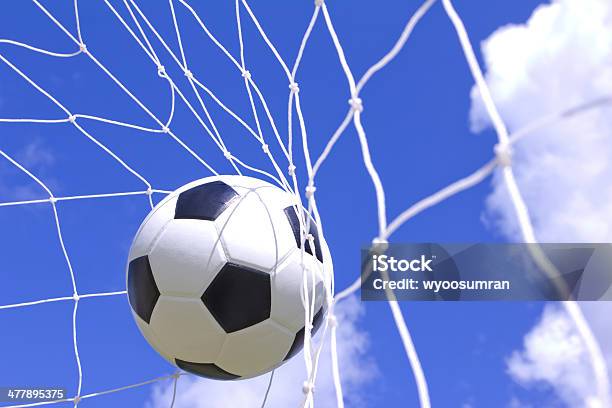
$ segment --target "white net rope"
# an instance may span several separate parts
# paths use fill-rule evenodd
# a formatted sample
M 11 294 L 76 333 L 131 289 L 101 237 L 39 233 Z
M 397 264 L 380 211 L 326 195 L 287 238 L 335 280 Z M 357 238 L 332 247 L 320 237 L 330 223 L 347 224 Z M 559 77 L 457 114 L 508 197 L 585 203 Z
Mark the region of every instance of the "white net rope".
M 46 118 L 0 118 L 0 123 L 39 123 L 72 126 L 143 184 L 143 190 L 57 197 L 50 187 L 13 157 L 0 149 L 0 155 L 45 190 L 49 198 L 30 200 L 0 202 L 0 207 L 47 204 L 52 208 L 57 235 L 71 280 L 73 293 L 65 296 L 0 305 L 1 311 L 55 302 L 73 302 L 72 333 L 74 356 L 78 369 L 77 395 L 57 400 L 15 405 L 11 407 L 32 407 L 66 401 L 73 402 L 75 407 L 83 400 L 163 381 L 174 381 L 171 405 L 175 402 L 177 380 L 186 373 L 180 372 L 117 388 L 82 395 L 83 369 L 79 355 L 77 317 L 79 302 L 106 296 L 126 296 L 126 290 L 95 293 L 80 293 L 70 258 L 70 250 L 65 246 L 57 208 L 62 202 L 72 200 L 95 200 L 123 196 L 146 196 L 152 209 L 152 194 L 167 194 L 171 191 L 154 188 L 151 183 L 86 129 L 84 124 L 93 121 L 144 132 L 168 135 L 215 176 L 218 172 L 174 132 L 173 123 L 176 104 L 183 103 L 237 174 L 252 173 L 271 179 L 301 200 L 293 153 L 294 144 L 301 143 L 306 170 L 305 206 L 323 232 L 323 226 L 316 202 L 316 175 L 333 150 L 336 143 L 349 126 L 354 125 L 360 143 L 363 163 L 375 188 L 377 208 L 378 232 L 373 242 L 384 245 L 399 227 L 421 212 L 483 181 L 499 167 L 510 194 L 525 242 L 537 243 L 527 209 L 512 172 L 511 146 L 532 132 L 550 124 L 611 102 L 611 98 L 601 98 L 562 112 L 552 114 L 509 134 L 490 94 L 463 23 L 450 0 L 442 0 L 443 6 L 455 29 L 472 75 L 497 134 L 498 142 L 492 159 L 472 173 L 414 204 L 388 222 L 383 185 L 370 155 L 369 142 L 361 119 L 364 106 L 360 94 L 370 79 L 394 59 L 406 43 L 415 27 L 437 0 L 426 0 L 418 7 L 389 51 L 356 80 L 345 55 L 328 8 L 323 0 L 315 0 L 313 12 L 292 65 L 286 62 L 275 47 L 246 0 L 235 0 L 236 27 L 240 48 L 239 57 L 232 55 L 216 37 L 187 0 L 169 0 L 168 6 L 179 51 L 173 50 L 135 0 L 123 0 L 123 14 L 107 0 L 105 4 L 115 17 L 118 25 L 127 31 L 145 54 L 161 79 L 166 81 L 170 90 L 170 111 L 167 117 L 159 119 L 96 55 L 96 50 L 87 48 L 87 39 L 82 36 L 78 0 L 74 0 L 74 20 L 77 32 L 72 32 L 38 0 L 31 1 L 74 45 L 74 52 L 63 53 L 45 49 L 9 38 L 0 39 L 0 45 L 17 47 L 56 58 L 88 58 L 150 118 L 149 127 L 82 113 L 68 107 L 28 75 L 27 70 L 5 56 L 0 48 L 0 61 L 65 113 L 64 117 Z M 300 89 L 296 80 L 303 54 L 315 25 L 319 20 L 323 20 L 347 81 L 348 110 L 345 116 L 319 156 L 314 160 L 310 153 L 306 122 L 300 104 Z M 178 6 L 187 10 L 206 36 L 231 62 L 242 78 L 253 118 L 243 119 L 226 104 L 190 69 L 189 58 L 183 46 L 181 23 L 176 13 Z M 328 314 L 318 343 L 312 342 L 311 331 L 314 308 L 314 294 L 305 289 L 303 295 L 305 314 L 304 358 L 307 372 L 303 388 L 303 406 L 314 406 L 313 390 L 324 340 L 331 342 L 332 368 L 338 408 L 344 406 L 336 342 L 338 323 L 333 311 L 335 305 L 359 290 L 360 278 L 336 294 L 333 276 L 326 283 Z M 243 38 L 243 19 L 250 19 L 286 74 L 288 87 L 287 132 L 280 131 L 263 93 L 248 69 Z M 229 151 L 205 99 L 212 101 L 246 130 L 257 142 L 274 170 L 274 174 L 249 164 Z M 588 350 L 600 401 L 605 407 L 609 392 L 608 374 L 600 348 L 576 302 L 563 302 Z M 426 378 L 400 308 L 392 293 L 388 293 L 390 308 L 414 376 L 421 407 L 431 407 Z M 187 79 L 190 89 L 184 90 L 162 64 L 161 53 L 171 59 Z M 271 152 L 269 143 L 278 144 L 283 156 L 281 165 Z M 302 219 L 302 244 L 310 238 L 306 234 L 310 217 Z M 294 113 L 300 130 L 297 141 L 293 133 Z M 272 128 L 272 137 L 262 129 L 265 122 Z M 199 103 L 193 104 L 186 95 L 191 91 Z M 273 373 L 263 403 L 272 385 Z

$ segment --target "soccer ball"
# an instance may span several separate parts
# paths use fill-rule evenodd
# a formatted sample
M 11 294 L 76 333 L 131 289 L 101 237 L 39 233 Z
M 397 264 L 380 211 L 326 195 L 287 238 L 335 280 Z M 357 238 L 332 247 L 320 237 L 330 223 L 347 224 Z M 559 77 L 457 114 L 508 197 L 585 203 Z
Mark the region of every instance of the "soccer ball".
M 311 217 L 308 239 L 301 250 L 301 238 L 306 226 L 294 196 L 267 182 L 245 176 L 216 176 L 195 181 L 170 194 L 155 207 L 140 226 L 130 249 L 127 270 L 127 290 L 133 316 L 141 332 L 152 347 L 168 361 L 186 371 L 208 378 L 228 380 L 257 376 L 277 367 L 300 351 L 303 347 L 305 313 L 302 300 L 306 283 L 310 299 L 314 299 L 313 334 L 320 327 L 325 313 L 325 282 L 332 274 L 332 263 L 329 249 Z

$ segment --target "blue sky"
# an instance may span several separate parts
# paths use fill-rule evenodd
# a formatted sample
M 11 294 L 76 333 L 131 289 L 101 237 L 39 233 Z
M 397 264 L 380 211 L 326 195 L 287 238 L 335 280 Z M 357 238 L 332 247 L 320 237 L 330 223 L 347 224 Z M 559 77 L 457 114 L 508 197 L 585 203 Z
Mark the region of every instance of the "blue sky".
M 373 157 L 386 188 L 389 217 L 490 160 L 496 138 L 492 130 L 473 135 L 469 128 L 470 92 L 473 82 L 451 25 L 438 3 L 421 23 L 397 59 L 370 82 L 361 95 L 365 108 L 363 117 Z M 542 303 L 402 303 L 402 307 L 426 373 L 434 407 L 456 407 L 468 402 L 476 407 L 506 406 L 513 396 L 525 393 L 506 374 L 505 358 L 522 344 L 523 337 L 541 313 Z M 147 188 L 69 124 L 0 124 L 0 147 L 47 183 L 56 196 L 143 190 Z M 126 256 L 132 237 L 149 208 L 145 196 L 59 202 L 60 221 L 80 293 L 123 290 Z M 377 235 L 374 190 L 361 162 L 357 134 L 349 127 L 317 178 L 317 198 L 335 265 L 337 289 L 347 287 L 358 274 L 360 247 Z M 85 394 L 146 380 L 174 370 L 145 343 L 133 322 L 124 296 L 80 301 L 77 324 Z M 75 394 L 77 373 L 72 348 L 71 318 L 73 302 L 58 303 L 0 311 L 2 362 L 0 385 L 58 385 Z M 72 294 L 70 277 L 59 246 L 49 203 L 0 208 L 2 251 L 0 305 Z M 83 55 L 69 59 L 56 59 L 0 43 L 0 53 L 76 113 L 90 114 L 153 127 L 153 122 Z M 160 117 L 166 118 L 170 102 L 167 84 L 102 2 L 81 2 L 81 24 L 87 47 Z M 349 92 L 328 33 L 319 20 L 297 76 L 312 150 L 317 156 L 345 114 Z M 168 137 L 83 120 L 83 126 L 159 189 L 169 190 L 211 173 Z M 419 2 L 388 1 L 381 4 L 358 0 L 343 4 L 331 1 L 328 6 L 353 72 L 359 75 L 390 47 Z M 415 385 L 387 304 L 370 302 L 358 327 L 369 334 L 372 355 L 381 374 L 366 386 L 367 406 L 413 405 L 417 400 Z M 505 240 L 503 236 L 483 223 L 484 200 L 491 191 L 490 180 L 425 212 L 406 224 L 392 238 L 398 242 L 476 242 Z M 253 123 L 240 73 L 234 69 L 179 5 L 178 10 L 191 69 L 242 117 Z M 0 18 L 0 36 L 60 52 L 73 52 L 76 46 L 30 2 L 8 2 Z M 242 9 L 247 65 L 264 93 L 283 136 L 286 128 L 287 80 Z M 251 7 L 286 61 L 292 61 L 312 11 L 312 2 L 259 2 Z M 456 0 L 475 46 L 504 24 L 525 22 L 540 1 L 498 2 Z M 0 63 L 0 117 L 65 118 L 63 113 L 4 64 Z M 192 148 L 221 173 L 231 173 L 231 168 L 182 103 L 178 103 L 172 129 Z M 268 168 L 254 139 L 211 103 L 207 104 L 231 152 L 249 163 Z M 234 56 L 239 54 L 232 2 L 215 2 L 196 8 L 212 31 Z M 45 192 L 6 161 L 0 161 L 0 202 L 46 197 Z M 151 393 L 149 386 L 82 402 L 84 407 L 142 406 Z M 167 2 L 153 0 L 142 7 L 176 51 Z M 47 7 L 72 33 L 76 33 L 72 7 L 44 2 Z M 163 63 L 187 91 L 182 75 L 167 58 Z M 298 175 L 304 180 L 304 163 L 298 158 Z M 526 394 L 526 398 L 536 404 L 540 394 Z M 126 16 L 121 2 L 111 2 Z

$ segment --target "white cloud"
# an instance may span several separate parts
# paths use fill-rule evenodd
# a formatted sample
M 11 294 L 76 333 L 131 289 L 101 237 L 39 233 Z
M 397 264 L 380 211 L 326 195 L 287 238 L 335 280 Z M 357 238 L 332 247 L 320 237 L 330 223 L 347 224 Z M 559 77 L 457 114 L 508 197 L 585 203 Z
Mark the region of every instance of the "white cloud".
M 554 0 L 537 8 L 525 24 L 502 27 L 489 37 L 482 46 L 486 67 L 486 78 L 504 120 L 512 132 L 537 119 L 603 96 L 612 95 L 612 3 L 608 0 Z M 593 110 L 539 130 L 516 143 L 513 167 L 533 221 L 537 237 L 543 242 L 612 242 L 612 113 L 612 109 L 608 107 Z M 561 310 L 548 307 L 541 320 L 525 338 L 524 348 L 514 353 L 508 361 L 509 374 L 522 385 L 547 384 L 563 402 L 570 406 L 587 407 L 593 403 L 593 373 L 571 322 Z M 493 179 L 493 193 L 488 197 L 485 219 L 498 227 L 507 238 L 521 241 L 515 215 L 501 178 L 498 173 Z M 608 361 L 608 367 L 612 368 L 612 331 L 609 324 L 609 306 L 605 303 L 589 303 L 581 306 Z M 471 126 L 476 132 L 490 125 L 477 91 L 472 89 Z M 515 399 L 510 406 L 523 406 L 523 402 Z
M 31 143 L 27 144 L 17 155 L 17 159 L 20 164 L 29 169 L 34 168 L 40 170 L 52 166 L 55 162 L 55 157 L 48 148 L 44 146 L 44 142 L 40 139 L 34 139 Z
M 377 369 L 374 360 L 369 357 L 369 341 L 366 333 L 356 327 L 364 311 L 362 306 L 357 298 L 352 297 L 339 304 L 336 311 L 338 322 L 338 348 L 341 373 L 346 403 L 350 406 L 365 406 L 363 387 L 376 377 Z M 259 407 L 263 398 L 268 382 L 269 376 L 265 375 L 254 379 L 234 382 L 225 382 L 199 379 L 194 377 L 180 377 L 177 390 L 176 408 Z M 271 408 L 276 407 L 292 407 L 299 406 L 303 397 L 302 385 L 306 377 L 306 372 L 302 352 L 286 364 L 276 370 L 272 387 L 266 406 Z M 327 341 L 322 353 L 315 389 L 315 404 L 322 407 L 335 406 L 335 392 L 332 379 L 329 346 Z M 147 408 L 167 408 L 172 394 L 172 384 L 162 384 L 154 388 Z
M 4 180 L 0 180 L 0 194 L 4 201 L 17 200 L 26 200 L 40 198 L 47 196 L 46 192 L 34 181 L 11 163 L 3 159 L 0 162 L 0 175 L 2 175 Z M 39 139 L 35 139 L 15 153 L 14 158 L 21 165 L 40 179 L 53 189 L 60 185 L 55 178 L 51 176 L 47 176 L 47 170 L 55 164 L 55 157 L 51 150 L 45 146 L 43 141 Z M 22 181 L 18 183 L 9 182 L 12 178 Z
M 555 113 L 604 95 L 612 95 L 612 2 L 605 0 L 558 0 L 537 8 L 526 24 L 502 27 L 484 42 L 483 49 L 487 72 L 486 77 L 503 118 L 512 131 L 532 121 L 551 113 Z M 612 241 L 612 160 L 612 108 L 594 110 L 540 130 L 515 145 L 515 169 L 518 183 L 524 195 L 541 241 Z M 518 239 L 515 217 L 500 177 L 495 177 L 494 190 L 488 200 L 488 215 L 511 239 Z M 473 89 L 471 119 L 473 129 L 480 130 L 489 123 L 477 92 Z
M 507 408 L 534 408 L 533 406 L 522 401 L 515 397 L 513 397 L 510 401 L 507 406 Z
M 576 407 L 602 407 L 597 402 L 595 384 L 592 380 L 591 370 L 587 352 L 572 322 L 564 311 L 558 307 L 549 305 L 545 308 L 540 322 L 525 336 L 523 349 L 513 353 L 507 361 L 508 371 L 512 378 L 521 384 L 527 386 L 535 385 L 544 383 L 550 385 L 558 396 L 567 406 Z

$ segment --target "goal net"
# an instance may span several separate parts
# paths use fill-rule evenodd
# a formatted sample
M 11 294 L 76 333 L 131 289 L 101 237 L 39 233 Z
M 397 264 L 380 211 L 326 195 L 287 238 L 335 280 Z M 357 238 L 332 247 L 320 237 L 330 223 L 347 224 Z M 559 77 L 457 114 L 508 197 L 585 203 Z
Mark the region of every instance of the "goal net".
M 121 405 L 121 394 L 163 382 L 173 385 L 173 394 L 167 405 L 174 406 L 178 384 L 186 373 L 169 371 L 162 361 L 150 362 L 152 354 L 120 355 L 126 365 L 138 367 L 142 380 L 136 381 L 122 369 L 96 370 L 81 355 L 124 341 L 119 334 L 97 331 L 115 326 L 135 337 L 135 326 L 128 329 L 115 322 L 118 314 L 127 313 L 126 304 L 110 300 L 125 297 L 125 256 L 135 227 L 163 196 L 192 179 L 219 174 L 245 174 L 270 181 L 298 197 L 324 234 L 342 234 L 326 230 L 326 218 L 335 215 L 318 211 L 317 199 L 325 189 L 343 190 L 333 173 L 325 172 L 347 137 L 357 141 L 344 162 L 342 178 L 363 169 L 370 183 L 357 194 L 372 191 L 375 204 L 366 216 L 377 221 L 366 225 L 371 234 L 363 239 L 383 247 L 404 224 L 421 212 L 481 183 L 497 170 L 508 188 L 525 242 L 537 243 L 526 206 L 513 174 L 511 146 L 532 131 L 609 101 L 599 100 L 558 113 L 509 134 L 489 92 L 464 24 L 450 0 L 411 2 L 413 11 L 393 43 L 376 45 L 382 54 L 359 59 L 356 71 L 343 48 L 343 37 L 336 29 L 336 20 L 350 20 L 350 15 L 334 16 L 334 5 L 320 0 L 278 5 L 286 17 L 276 22 L 257 13 L 258 5 L 242 0 L 221 5 L 182 0 L 157 1 L 43 2 L 13 2 L 0 31 L 0 157 L 7 182 L 0 183 L 0 209 L 6 253 L 0 313 L 12 316 L 8 322 L 31 338 L 44 337 L 48 349 L 33 352 L 37 366 L 20 366 L 18 355 L 7 350 L 20 344 L 16 336 L 3 351 L 8 355 L 2 369 L 13 384 L 67 385 L 67 394 L 51 400 L 13 404 L 4 401 L 1 406 L 78 405 L 114 394 Z M 388 217 L 385 187 L 403 189 L 405 185 L 385 186 L 371 154 L 374 146 L 391 146 L 393 136 L 369 135 L 364 118 L 370 108 L 363 92 L 400 54 L 418 25 L 434 6 L 444 8 L 499 140 L 488 162 L 447 186 Z M 337 407 L 345 405 L 336 334 L 343 321 L 336 318 L 335 307 L 359 291 L 360 281 L 357 270 L 350 284 L 337 287 L 332 276 L 328 284 L 328 315 L 317 337 L 310 334 L 315 298 L 304 292 L 305 319 L 304 370 L 302 406 L 315 406 L 315 387 L 322 350 L 328 343 Z M 397 301 L 390 292 L 388 304 L 412 371 L 421 408 L 431 406 L 425 373 Z M 609 395 L 607 374 L 600 348 L 575 302 L 564 302 L 589 353 L 601 402 Z M 343 81 L 343 95 L 331 97 L 322 93 L 333 81 Z M 252 406 L 264 405 L 275 381 L 273 372 L 266 387 Z M 57 367 L 76 367 L 74 380 L 58 377 Z M 408 95 L 398 93 L 395 103 L 417 103 Z M 108 387 L 94 390 L 86 386 L 89 377 Z M 55 322 L 35 312 L 49 307 L 49 315 L 60 316 Z M 334 108 L 324 112 L 328 105 L 316 101 L 334 97 Z M 549 266 L 541 254 L 533 254 L 542 266 Z M 314 58 L 309 53 L 314 46 L 321 48 Z M 49 232 L 53 231 L 55 244 L 49 245 Z M 166 375 L 146 377 L 166 369 Z M 362 211 L 337 207 L 337 211 Z

